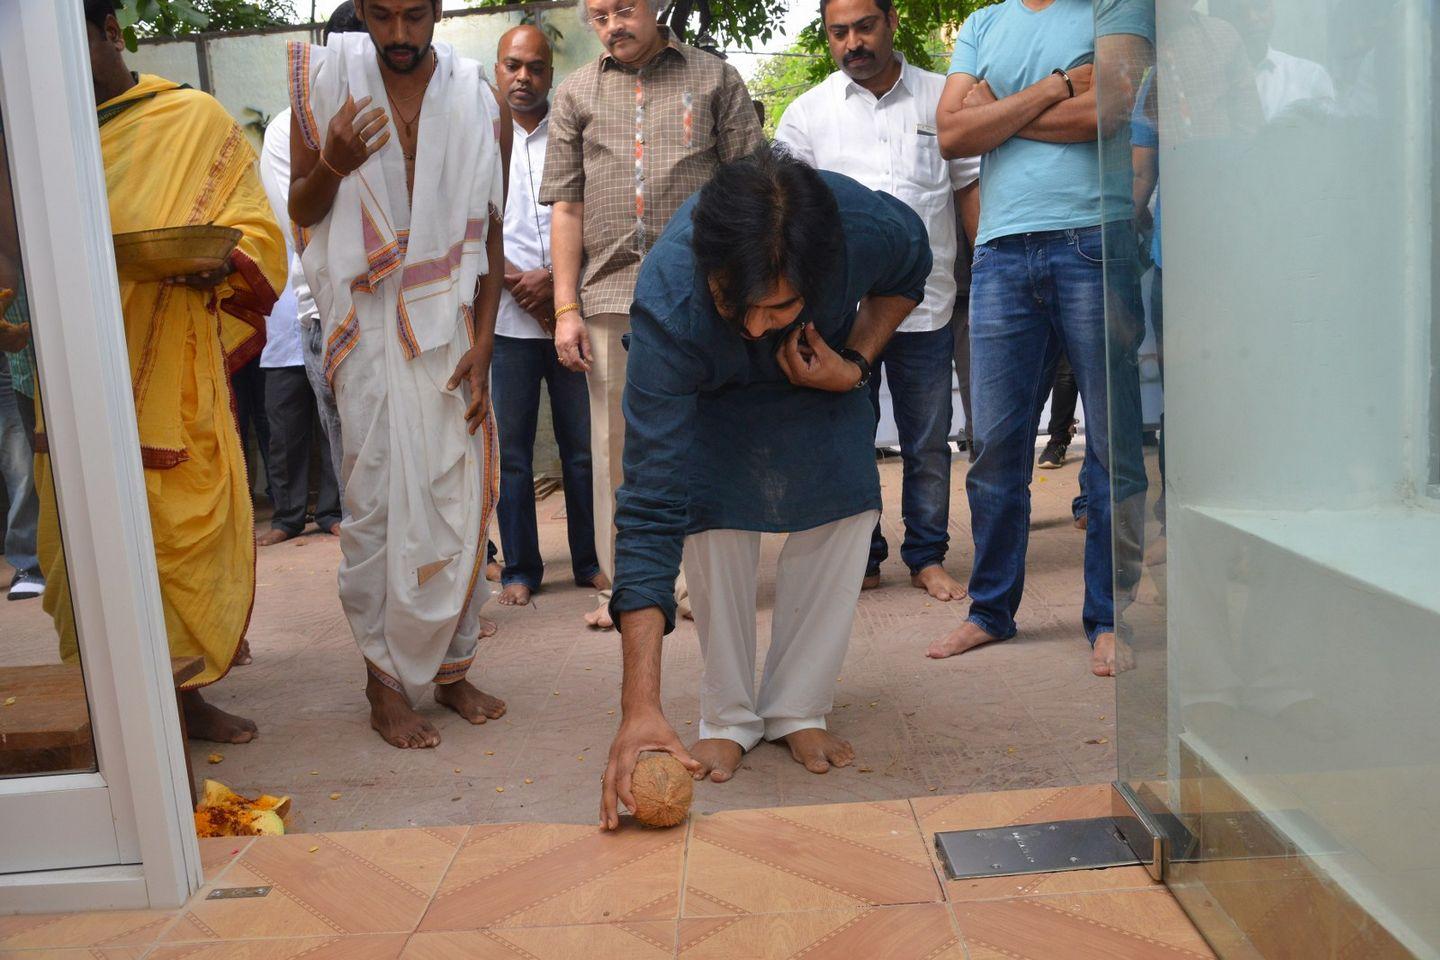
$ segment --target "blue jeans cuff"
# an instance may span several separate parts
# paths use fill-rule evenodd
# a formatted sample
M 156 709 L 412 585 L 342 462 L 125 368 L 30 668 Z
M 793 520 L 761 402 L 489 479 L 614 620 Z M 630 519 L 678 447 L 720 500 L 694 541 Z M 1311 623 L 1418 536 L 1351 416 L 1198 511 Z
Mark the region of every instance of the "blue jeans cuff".
M 1008 632 L 987 621 L 984 617 L 972 611 L 967 617 L 967 621 L 976 625 L 990 636 L 996 640 L 1007 640 L 1013 638 L 1017 631 L 1012 627 Z

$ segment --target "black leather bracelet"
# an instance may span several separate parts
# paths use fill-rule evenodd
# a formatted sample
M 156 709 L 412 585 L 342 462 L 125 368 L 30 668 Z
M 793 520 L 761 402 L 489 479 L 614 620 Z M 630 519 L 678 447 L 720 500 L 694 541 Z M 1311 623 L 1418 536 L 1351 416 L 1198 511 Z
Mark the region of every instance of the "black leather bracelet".
M 871 365 L 862 354 L 850 347 L 842 347 L 838 352 L 843 359 L 853 363 L 859 368 L 861 375 L 854 389 L 859 389 L 867 386 L 871 376 Z
M 1069 98 L 1075 97 L 1075 90 L 1073 82 L 1066 71 L 1061 68 L 1057 68 L 1052 71 L 1052 75 L 1058 75 L 1063 79 L 1067 86 L 1069 93 Z

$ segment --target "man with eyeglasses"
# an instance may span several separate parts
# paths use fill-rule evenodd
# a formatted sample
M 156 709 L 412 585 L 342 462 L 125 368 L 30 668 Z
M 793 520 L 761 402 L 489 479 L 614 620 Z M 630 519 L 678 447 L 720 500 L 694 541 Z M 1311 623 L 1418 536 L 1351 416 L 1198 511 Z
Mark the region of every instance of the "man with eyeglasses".
M 596 548 L 603 575 L 613 583 L 615 493 L 621 482 L 625 428 L 621 405 L 626 369 L 625 335 L 640 264 L 680 205 L 708 182 L 719 165 L 748 155 L 762 142 L 762 131 L 744 83 L 735 68 L 714 56 L 679 42 L 659 24 L 648 0 L 585 0 L 584 15 L 606 50 L 598 59 L 574 71 L 558 89 L 549 122 L 549 141 L 539 202 L 552 206 L 551 255 L 553 259 L 555 342 L 559 359 L 568 369 L 586 372 L 589 386 Z M 608 591 L 602 591 L 600 607 L 585 618 L 592 627 L 611 628 Z
M 605 588 L 596 556 L 592 506 L 588 394 L 584 375 L 560 365 L 553 341 L 553 292 L 550 251 L 550 208 L 537 203 L 549 137 L 549 96 L 552 80 L 552 49 L 543 32 L 530 24 L 508 30 L 498 45 L 494 76 L 510 107 L 514 125 L 504 229 L 505 287 L 497 316 L 491 391 L 499 437 L 501 476 L 497 518 L 504 559 L 499 604 L 523 607 L 539 588 L 544 570 L 538 537 L 533 479 L 533 457 L 542 383 L 546 386 L 562 471 L 572 572 L 576 585 Z

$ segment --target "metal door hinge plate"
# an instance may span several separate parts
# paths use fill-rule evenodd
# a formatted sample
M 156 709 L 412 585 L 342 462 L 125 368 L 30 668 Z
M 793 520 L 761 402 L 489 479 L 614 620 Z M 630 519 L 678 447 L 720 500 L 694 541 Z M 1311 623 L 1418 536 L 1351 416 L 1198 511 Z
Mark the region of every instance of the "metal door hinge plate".
M 935 835 L 935 846 L 949 878 L 953 880 L 1096 869 L 1139 864 L 1138 858 L 1116 829 L 1113 818 L 1072 820 L 973 830 L 941 832 Z
M 250 886 L 248 887 L 218 888 L 210 892 L 205 899 L 209 900 L 242 899 L 266 897 L 271 890 L 272 886 Z

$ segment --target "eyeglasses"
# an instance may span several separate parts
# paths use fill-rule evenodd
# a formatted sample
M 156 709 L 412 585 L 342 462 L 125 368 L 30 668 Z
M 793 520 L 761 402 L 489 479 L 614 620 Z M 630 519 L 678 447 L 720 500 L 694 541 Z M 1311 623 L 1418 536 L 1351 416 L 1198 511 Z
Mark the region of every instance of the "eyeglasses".
M 595 29 L 603 29 L 612 18 L 617 22 L 625 22 L 630 20 L 636 10 L 636 6 L 632 5 L 618 9 L 610 14 L 598 14 L 588 18 L 587 22 Z

